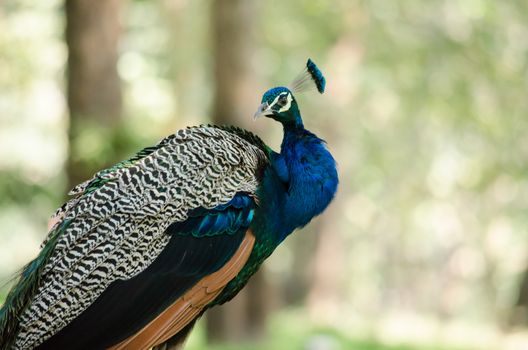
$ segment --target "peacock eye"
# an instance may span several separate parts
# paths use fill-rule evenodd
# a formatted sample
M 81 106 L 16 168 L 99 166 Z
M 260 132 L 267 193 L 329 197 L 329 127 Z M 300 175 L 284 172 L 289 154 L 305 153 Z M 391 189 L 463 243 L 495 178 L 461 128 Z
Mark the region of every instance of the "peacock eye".
M 277 100 L 278 105 L 282 107 L 286 105 L 287 103 L 287 96 L 285 95 L 281 95 L 283 96 L 279 97 L 278 102 Z

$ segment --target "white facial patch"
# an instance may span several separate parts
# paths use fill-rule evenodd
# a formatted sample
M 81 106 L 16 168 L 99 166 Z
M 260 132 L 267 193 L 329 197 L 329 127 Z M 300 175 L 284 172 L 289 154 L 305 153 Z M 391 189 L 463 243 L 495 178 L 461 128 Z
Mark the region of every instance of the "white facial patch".
M 286 95 L 287 97 L 287 103 L 277 111 L 280 113 L 281 112 L 287 111 L 291 106 L 292 101 L 293 99 L 291 94 L 287 92 L 282 92 L 284 93 L 279 94 L 273 101 L 270 106 L 271 106 L 275 105 L 282 96 Z
M 279 112 L 283 112 L 287 110 L 291 107 L 292 98 L 291 94 L 287 93 L 287 101 L 286 105 L 279 110 Z

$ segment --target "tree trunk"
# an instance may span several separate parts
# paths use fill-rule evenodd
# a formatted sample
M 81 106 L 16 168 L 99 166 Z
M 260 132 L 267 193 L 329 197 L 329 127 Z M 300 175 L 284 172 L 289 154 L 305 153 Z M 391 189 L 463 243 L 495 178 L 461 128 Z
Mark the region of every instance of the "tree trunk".
M 246 0 L 217 0 L 212 3 L 211 15 L 212 29 L 212 42 L 214 54 L 214 85 L 213 124 L 229 124 L 243 126 L 251 120 L 247 112 L 254 107 L 257 100 L 254 86 L 251 82 L 250 63 L 252 26 L 254 2 Z M 263 269 L 254 276 L 244 290 L 232 301 L 222 306 L 214 308 L 207 313 L 207 333 L 209 342 L 228 341 L 236 341 L 242 339 L 253 338 L 262 334 L 265 322 L 267 308 L 266 307 L 265 292 L 267 285 Z
M 252 119 L 247 113 L 248 108 L 255 109 L 256 96 L 250 66 L 252 47 L 252 37 L 254 13 L 254 2 L 250 0 L 217 0 L 212 3 L 211 33 L 213 50 L 214 82 L 213 122 L 217 124 L 247 123 Z
M 103 165 L 111 160 L 104 154 L 96 154 L 110 144 L 107 135 L 108 131 L 115 127 L 120 117 L 122 106 L 121 88 L 116 66 L 118 57 L 118 42 L 120 35 L 120 13 L 122 6 L 122 0 L 107 0 L 103 1 L 83 0 L 65 0 L 66 18 L 66 39 L 68 51 L 67 97 L 70 114 L 69 141 L 69 156 L 67 169 L 70 188 L 78 183 L 87 179 Z

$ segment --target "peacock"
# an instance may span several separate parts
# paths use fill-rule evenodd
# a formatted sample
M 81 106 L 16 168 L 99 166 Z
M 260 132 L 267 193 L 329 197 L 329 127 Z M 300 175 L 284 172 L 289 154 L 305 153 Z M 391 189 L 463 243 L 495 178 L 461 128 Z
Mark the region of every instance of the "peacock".
M 308 59 L 305 70 L 289 87 L 275 87 L 265 92 L 254 118 L 268 117 L 282 124 L 284 133 L 280 153 L 274 151 L 253 133 L 233 126 L 201 125 L 180 130 L 162 140 L 156 145 L 142 150 L 129 159 L 97 173 L 89 180 L 73 188 L 69 194 L 71 198 L 53 216 L 52 224 L 36 258 L 24 267 L 0 311 L 0 349 L 147 349 L 164 344 L 182 344 L 197 319 L 208 309 L 231 300 L 283 240 L 296 229 L 304 226 L 324 211 L 334 197 L 338 186 L 336 163 L 323 140 L 304 128 L 298 103 L 293 94 L 314 87 L 322 94 L 325 88 L 325 78 L 313 61 Z

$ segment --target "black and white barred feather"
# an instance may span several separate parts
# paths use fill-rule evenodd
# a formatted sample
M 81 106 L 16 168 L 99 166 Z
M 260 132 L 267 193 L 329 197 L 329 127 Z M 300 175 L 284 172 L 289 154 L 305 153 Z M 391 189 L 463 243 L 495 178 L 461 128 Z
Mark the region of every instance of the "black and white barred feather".
M 189 211 L 198 207 L 213 208 L 232 199 L 237 192 L 244 192 L 254 196 L 258 185 L 258 172 L 268 160 L 265 149 L 261 141 L 251 134 L 241 134 L 232 129 L 204 126 L 180 130 L 131 160 L 99 173 L 92 179 L 74 188 L 71 193 L 75 197 L 67 203 L 56 213 L 62 219 L 55 225 L 67 225 L 58 239 L 53 252 L 43 271 L 41 283 L 32 301 L 20 316 L 19 331 L 14 344 L 16 349 L 32 349 L 59 331 L 87 308 L 113 281 L 128 279 L 143 271 L 161 252 L 170 239 L 164 232 L 171 223 L 185 220 Z

